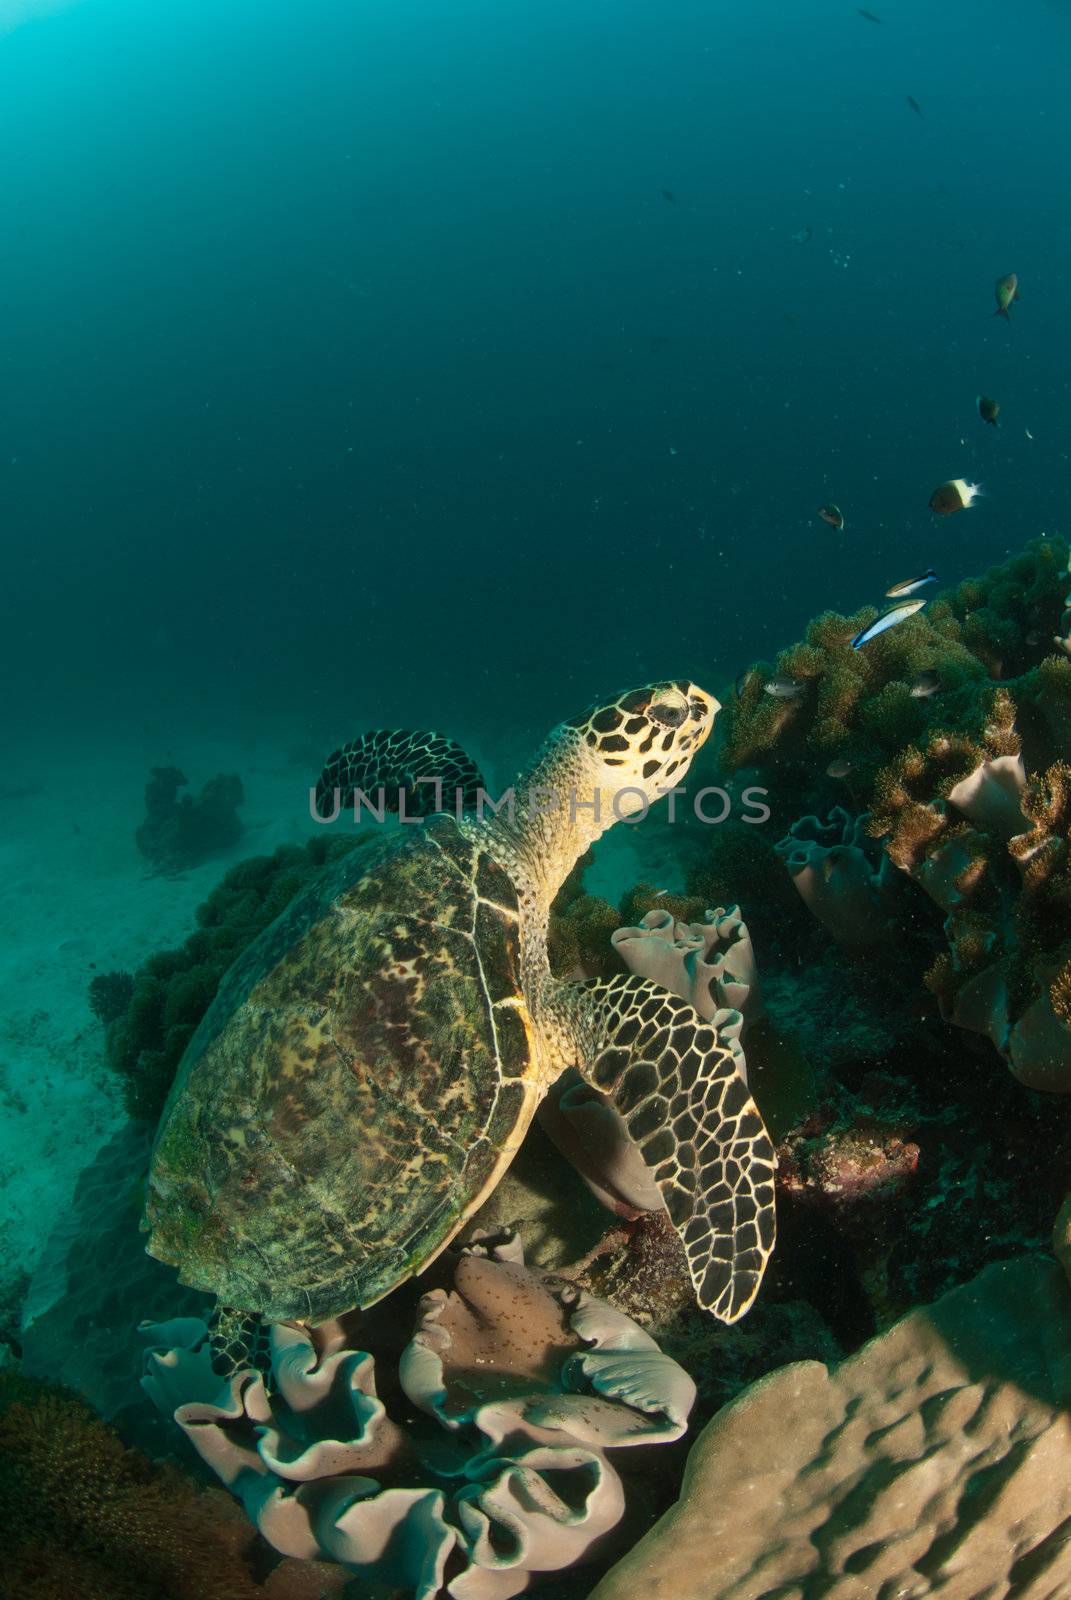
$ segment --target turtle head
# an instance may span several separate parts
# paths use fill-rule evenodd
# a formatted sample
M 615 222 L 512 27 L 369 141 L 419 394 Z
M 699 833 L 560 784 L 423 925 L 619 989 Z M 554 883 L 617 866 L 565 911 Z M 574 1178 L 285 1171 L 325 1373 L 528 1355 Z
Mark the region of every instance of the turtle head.
M 605 703 L 595 706 L 567 726 L 580 735 L 588 762 L 595 767 L 594 785 L 613 806 L 617 818 L 635 814 L 684 779 L 695 754 L 709 736 L 720 702 L 686 679 L 661 682 L 625 692 Z

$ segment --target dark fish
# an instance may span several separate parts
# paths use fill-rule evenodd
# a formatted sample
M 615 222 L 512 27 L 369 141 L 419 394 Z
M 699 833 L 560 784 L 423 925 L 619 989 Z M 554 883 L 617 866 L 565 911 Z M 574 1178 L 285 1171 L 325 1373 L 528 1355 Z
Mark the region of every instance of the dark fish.
M 818 515 L 831 526 L 839 531 L 844 528 L 844 518 L 840 508 L 832 502 L 819 508 Z
M 926 600 L 913 599 L 900 604 L 876 619 L 873 623 L 859 633 L 851 642 L 853 650 L 858 650 L 877 636 L 913 616 L 925 606 Z
M 1000 409 L 1000 404 L 990 397 L 982 394 L 977 399 L 977 407 L 982 420 L 994 426 L 998 425 L 997 421 Z
M 905 598 L 913 594 L 928 584 L 937 580 L 937 575 L 934 569 L 928 569 L 925 573 L 916 578 L 902 581 L 892 586 L 886 593 L 887 598 L 898 599 Z
M 774 698 L 778 698 L 787 700 L 796 698 L 803 694 L 805 685 L 781 673 L 770 678 L 764 686 L 764 692 Z
M 753 669 L 749 668 L 741 672 L 735 680 L 735 692 L 738 699 L 742 698 L 745 691 L 752 678 L 753 673 Z
M 812 238 L 812 229 L 806 225 L 791 235 L 792 241 L 798 244 L 805 244 Z
M 996 281 L 994 291 L 997 304 L 997 311 L 993 314 L 1001 316 L 1010 321 L 1009 312 L 1010 305 L 1019 299 L 1019 295 L 1017 274 L 1013 272 L 1003 276 Z
M 882 19 L 871 12 L 862 8 L 857 8 L 859 15 L 868 20 L 874 23 L 880 24 Z
M 919 117 L 924 116 L 921 107 L 916 99 L 912 95 L 907 95 L 906 98 L 908 104 Z
M 662 196 L 667 202 L 675 204 L 678 202 L 674 193 L 668 189 L 664 188 L 660 192 Z
M 852 770 L 852 763 L 844 758 L 837 758 L 830 762 L 826 770 L 827 775 L 831 778 L 840 780 L 846 778 Z
M 980 485 L 969 483 L 961 478 L 947 481 L 934 490 L 928 503 L 931 510 L 940 515 L 950 515 L 970 507 L 981 491 Z
M 928 669 L 921 672 L 915 680 L 910 691 L 911 697 L 922 699 L 929 698 L 941 691 L 943 686 L 940 676 L 935 670 Z

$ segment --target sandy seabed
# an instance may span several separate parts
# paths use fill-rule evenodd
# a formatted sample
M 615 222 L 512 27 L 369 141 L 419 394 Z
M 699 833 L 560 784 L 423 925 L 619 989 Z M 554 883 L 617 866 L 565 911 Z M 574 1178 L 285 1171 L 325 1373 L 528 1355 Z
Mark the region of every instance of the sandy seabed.
M 63 740 L 63 782 L 57 781 L 57 741 L 10 751 L 0 790 L 0 1158 L 0 1293 L 33 1267 L 53 1227 L 69 1201 L 79 1174 L 124 1117 L 120 1085 L 106 1064 L 104 1029 L 88 1008 L 88 986 L 95 974 L 135 969 L 153 952 L 181 943 L 195 927 L 195 910 L 234 862 L 307 838 L 315 829 L 307 815 L 308 754 L 294 738 L 250 736 L 243 742 L 194 736 L 159 743 L 146 734 L 106 742 L 86 729 Z M 144 816 L 143 790 L 151 766 L 179 765 L 194 791 L 219 771 L 238 771 L 245 787 L 244 833 L 231 850 L 175 876 L 156 875 L 136 847 L 134 832 Z

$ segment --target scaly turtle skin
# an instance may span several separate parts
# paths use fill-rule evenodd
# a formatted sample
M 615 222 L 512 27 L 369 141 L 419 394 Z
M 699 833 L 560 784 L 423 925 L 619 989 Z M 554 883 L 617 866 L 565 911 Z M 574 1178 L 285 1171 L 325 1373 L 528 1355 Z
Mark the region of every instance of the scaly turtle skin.
M 179 1266 L 181 1279 L 245 1313 L 314 1322 L 377 1300 L 434 1259 L 493 1188 L 518 1150 L 536 1107 L 552 1081 L 571 1064 L 613 1100 L 650 1167 L 683 1240 L 699 1301 L 723 1320 L 735 1320 L 751 1304 L 773 1243 L 773 1151 L 731 1052 L 684 1001 L 632 975 L 594 983 L 561 983 L 548 970 L 546 937 L 551 901 L 580 853 L 616 819 L 634 813 L 681 781 L 712 725 L 718 704 L 685 680 L 630 692 L 556 729 L 529 774 L 517 784 L 515 813 L 440 815 L 333 863 L 234 964 L 183 1059 L 155 1141 L 147 1207 L 151 1254 Z M 383 758 L 384 740 L 371 735 L 335 753 L 321 779 L 317 797 L 397 779 L 411 793 L 422 762 L 405 734 L 396 773 Z M 457 747 L 439 740 L 424 771 L 438 777 L 434 757 L 447 753 L 465 806 L 475 803 L 478 774 Z

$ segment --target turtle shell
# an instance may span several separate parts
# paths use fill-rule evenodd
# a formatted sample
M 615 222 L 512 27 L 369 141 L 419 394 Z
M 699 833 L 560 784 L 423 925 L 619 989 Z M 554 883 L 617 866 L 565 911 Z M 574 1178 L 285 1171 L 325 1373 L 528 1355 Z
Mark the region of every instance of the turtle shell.
M 184 1283 L 213 1292 L 227 1304 L 277 1319 L 319 1320 L 374 1302 L 433 1258 L 495 1183 L 519 1145 L 539 1096 L 531 1069 L 531 1022 L 519 984 L 519 912 L 515 888 L 505 872 L 447 816 L 368 851 L 356 850 L 331 865 L 235 962 L 184 1056 L 157 1134 L 146 1202 L 151 1254 L 176 1266 Z

